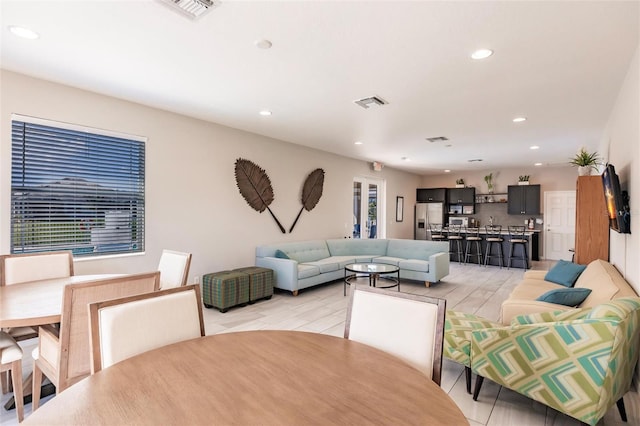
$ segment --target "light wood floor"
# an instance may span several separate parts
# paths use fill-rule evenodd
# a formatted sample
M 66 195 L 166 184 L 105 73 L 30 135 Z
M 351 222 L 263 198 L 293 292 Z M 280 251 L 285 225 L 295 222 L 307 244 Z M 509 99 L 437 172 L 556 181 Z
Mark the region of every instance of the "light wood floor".
M 271 300 L 266 300 L 244 307 L 231 309 L 223 314 L 214 309 L 204 309 L 206 333 L 210 334 L 259 329 L 283 329 L 315 332 L 339 336 L 343 335 L 348 297 L 343 297 L 342 281 L 332 283 L 301 291 L 296 298 L 289 293 L 277 291 Z M 500 387 L 487 380 L 484 384 L 478 401 L 474 402 L 466 392 L 463 368 L 458 364 L 445 360 L 443 370 L 442 387 L 462 410 L 472 426 L 480 425 L 559 426 L 579 425 L 579 422 L 531 400 L 515 392 Z M 523 270 L 492 267 L 482 267 L 452 263 L 450 275 L 430 288 L 415 282 L 402 282 L 401 291 L 446 298 L 448 308 L 477 314 L 490 319 L 497 320 L 500 304 L 522 278 Z M 636 390 L 624 395 L 628 418 L 627 426 L 640 425 L 640 396 Z M 613 407 L 598 425 L 626 425 L 620 419 L 617 409 Z M 1 408 L 0 423 L 5 426 L 18 424 L 13 410 L 8 412 Z M 25 346 L 25 375 L 32 369 L 30 354 L 35 342 L 28 340 Z M 534 262 L 533 269 L 548 269 L 550 262 Z M 24 408 L 26 417 L 31 413 L 31 403 Z M 8 395 L 3 395 L 2 404 L 7 400 Z

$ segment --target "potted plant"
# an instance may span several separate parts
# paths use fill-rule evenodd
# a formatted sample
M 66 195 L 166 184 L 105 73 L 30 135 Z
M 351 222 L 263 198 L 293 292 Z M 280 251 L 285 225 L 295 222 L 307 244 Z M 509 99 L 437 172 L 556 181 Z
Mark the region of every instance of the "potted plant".
M 529 185 L 529 175 L 520 175 L 518 179 L 518 185 Z
M 579 176 L 591 175 L 591 170 L 596 168 L 599 164 L 600 159 L 597 152 L 589 153 L 583 146 L 578 152 L 570 161 L 569 163 L 573 165 L 578 167 L 578 172 Z
M 464 188 L 464 185 L 465 183 L 463 178 L 460 178 L 456 180 L 456 188 Z
M 493 193 L 494 186 L 493 183 L 492 178 L 493 180 L 492 172 L 484 177 L 484 181 L 486 182 L 488 188 L 488 192 L 491 193 Z

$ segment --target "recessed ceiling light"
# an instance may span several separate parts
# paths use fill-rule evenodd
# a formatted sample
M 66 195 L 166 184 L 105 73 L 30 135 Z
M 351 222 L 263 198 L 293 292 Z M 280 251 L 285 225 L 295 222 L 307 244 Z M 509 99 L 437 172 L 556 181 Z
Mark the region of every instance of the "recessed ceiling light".
M 536 150 L 540 148 L 541 147 L 537 146 L 533 145 L 535 146 L 530 146 L 531 151 L 532 150 Z
M 535 163 L 534 166 L 540 166 L 543 164 L 541 163 L 537 162 L 539 163 Z
M 272 112 L 268 110 L 263 110 L 258 113 L 262 116 L 271 116 L 272 114 Z
M 410 161 L 410 158 L 408 157 L 401 157 L 401 160 L 406 161 Z
M 353 143 L 356 145 L 361 145 L 364 143 L 361 141 L 357 141 Z
M 22 38 L 33 40 L 34 39 L 38 39 L 39 35 L 35 32 L 27 28 L 18 26 L 9 26 L 9 29 L 13 34 Z
M 255 40 L 255 46 L 261 49 L 270 49 L 272 46 L 272 42 L 266 39 Z
M 449 173 L 452 171 L 448 169 L 445 169 L 444 171 L 445 173 Z
M 471 57 L 474 59 L 483 59 L 487 58 L 493 54 L 493 51 L 489 49 L 479 49 L 472 53 Z
M 527 120 L 527 118 L 525 117 L 517 117 L 512 120 L 515 123 L 523 122 Z

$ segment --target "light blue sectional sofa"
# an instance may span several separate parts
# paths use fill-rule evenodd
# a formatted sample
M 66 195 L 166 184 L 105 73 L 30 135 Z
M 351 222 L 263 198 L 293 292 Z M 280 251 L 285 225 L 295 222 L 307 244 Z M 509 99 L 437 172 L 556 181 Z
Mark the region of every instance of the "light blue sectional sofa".
M 300 289 L 343 278 L 345 265 L 352 263 L 383 263 L 400 266 L 400 279 L 416 280 L 423 281 L 427 287 L 433 282 L 437 282 L 442 278 L 449 274 L 449 243 L 421 240 L 384 239 L 330 239 L 299 242 L 286 242 L 256 247 L 256 266 L 273 269 L 275 277 L 275 287 L 291 291 L 295 297 Z

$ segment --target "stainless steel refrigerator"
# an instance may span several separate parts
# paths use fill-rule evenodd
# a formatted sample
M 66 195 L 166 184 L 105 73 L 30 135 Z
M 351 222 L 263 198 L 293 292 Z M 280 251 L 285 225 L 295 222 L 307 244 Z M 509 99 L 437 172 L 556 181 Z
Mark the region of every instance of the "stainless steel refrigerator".
M 414 239 L 419 240 L 427 240 L 429 237 L 429 225 L 443 225 L 444 221 L 444 203 L 416 203 L 415 210 Z

